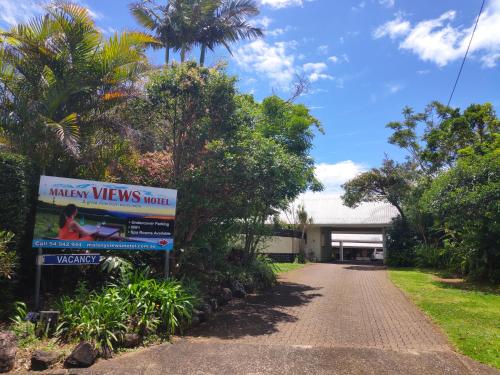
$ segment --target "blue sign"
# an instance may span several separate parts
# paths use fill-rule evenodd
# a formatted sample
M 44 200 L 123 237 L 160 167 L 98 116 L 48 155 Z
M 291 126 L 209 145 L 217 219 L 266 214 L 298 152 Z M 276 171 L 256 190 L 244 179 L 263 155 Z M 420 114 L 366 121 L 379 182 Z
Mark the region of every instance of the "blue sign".
M 50 255 L 42 255 L 40 260 L 40 264 L 45 265 L 96 265 L 100 263 L 100 254 L 54 254 Z

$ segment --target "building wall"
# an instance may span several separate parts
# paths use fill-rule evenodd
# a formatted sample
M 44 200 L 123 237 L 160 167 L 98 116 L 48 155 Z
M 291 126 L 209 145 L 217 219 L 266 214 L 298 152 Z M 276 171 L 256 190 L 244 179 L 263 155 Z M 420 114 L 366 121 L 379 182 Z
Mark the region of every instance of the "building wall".
M 274 254 L 298 254 L 302 246 L 302 239 L 294 237 L 269 236 L 264 239 L 264 243 L 262 251 L 263 253 Z
M 309 226 L 307 229 L 307 241 L 305 245 L 306 252 L 306 256 L 313 260 L 321 260 L 321 246 L 322 242 L 321 237 L 321 228 L 318 226 Z

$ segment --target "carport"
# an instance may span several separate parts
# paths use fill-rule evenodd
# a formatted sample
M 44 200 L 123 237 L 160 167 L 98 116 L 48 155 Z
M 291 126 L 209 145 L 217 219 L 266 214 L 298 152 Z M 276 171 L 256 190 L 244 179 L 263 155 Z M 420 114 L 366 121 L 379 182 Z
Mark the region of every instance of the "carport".
M 312 223 L 306 227 L 307 239 L 305 246 L 306 254 L 318 261 L 326 262 L 334 260 L 344 261 L 344 251 L 348 246 L 352 248 L 361 247 L 372 248 L 382 247 L 385 261 L 387 253 L 386 243 L 388 230 L 392 224 L 392 220 L 399 214 L 392 205 L 381 202 L 375 202 L 365 203 L 355 208 L 350 208 L 344 205 L 338 195 L 324 194 L 318 193 L 304 198 L 302 202 L 308 215 L 312 218 Z

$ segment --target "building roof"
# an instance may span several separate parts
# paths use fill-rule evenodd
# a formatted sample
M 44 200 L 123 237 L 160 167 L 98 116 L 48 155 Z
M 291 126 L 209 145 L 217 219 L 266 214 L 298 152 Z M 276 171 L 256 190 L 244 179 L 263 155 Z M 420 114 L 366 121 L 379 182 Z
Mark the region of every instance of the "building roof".
M 339 195 L 333 194 L 316 193 L 304 195 L 297 203 L 303 203 L 306 211 L 313 220 L 313 224 L 320 225 L 380 225 L 389 225 L 393 219 L 398 215 L 397 209 L 388 203 L 376 202 L 364 203 L 355 208 L 350 208 L 344 205 Z
M 377 248 L 383 248 L 383 247 L 382 243 L 371 243 L 347 242 L 343 242 L 343 247 L 346 248 L 366 248 L 370 249 Z M 332 246 L 335 247 L 340 247 L 340 246 L 339 242 L 332 242 Z
M 382 234 L 354 234 L 336 233 L 332 233 L 332 241 L 336 242 L 340 241 L 349 242 L 353 242 L 374 243 L 380 243 L 384 240 Z

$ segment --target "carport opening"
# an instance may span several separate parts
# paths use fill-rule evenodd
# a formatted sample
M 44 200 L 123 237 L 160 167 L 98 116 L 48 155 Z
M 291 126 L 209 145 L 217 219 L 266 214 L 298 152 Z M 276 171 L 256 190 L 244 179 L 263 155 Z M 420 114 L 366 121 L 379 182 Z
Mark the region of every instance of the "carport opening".
M 385 253 L 384 248 L 385 231 L 379 234 L 332 232 L 331 238 L 332 252 L 332 261 L 351 262 L 355 261 L 364 262 L 370 261 L 375 262 L 383 262 Z

